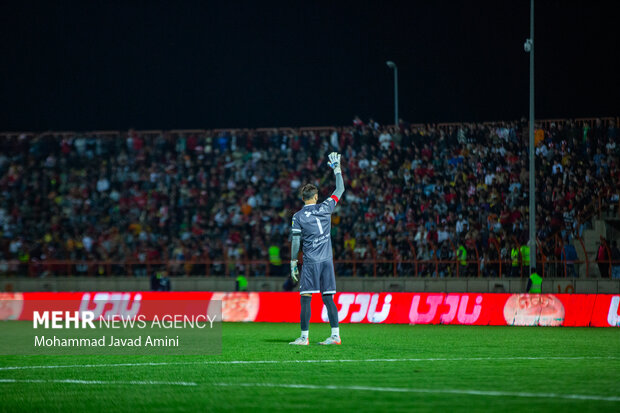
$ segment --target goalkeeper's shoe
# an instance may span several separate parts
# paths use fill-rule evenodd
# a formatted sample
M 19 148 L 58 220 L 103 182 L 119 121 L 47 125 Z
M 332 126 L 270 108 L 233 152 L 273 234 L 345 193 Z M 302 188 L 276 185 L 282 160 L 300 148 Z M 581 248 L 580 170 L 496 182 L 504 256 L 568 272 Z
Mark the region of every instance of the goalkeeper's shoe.
M 337 336 L 333 335 L 329 337 L 324 341 L 319 343 L 321 345 L 341 345 L 341 340 L 339 336 Z
M 300 337 L 295 340 L 295 341 L 288 343 L 291 345 L 309 345 L 309 341 L 308 337 Z

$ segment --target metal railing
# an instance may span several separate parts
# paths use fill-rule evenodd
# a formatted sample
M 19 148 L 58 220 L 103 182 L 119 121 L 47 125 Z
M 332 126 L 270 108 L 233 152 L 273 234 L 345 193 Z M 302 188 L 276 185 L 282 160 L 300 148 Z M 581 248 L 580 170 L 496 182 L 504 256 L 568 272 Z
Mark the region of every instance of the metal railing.
M 80 261 L 53 260 L 22 262 L 16 260 L 0 261 L 0 275 L 37 277 L 56 276 L 86 276 L 90 277 L 131 276 L 150 276 L 160 271 L 165 271 L 171 276 L 191 276 L 206 277 L 217 276 L 228 277 L 242 274 L 248 277 L 261 276 L 287 276 L 289 271 L 288 262 L 276 266 L 268 260 L 216 259 L 196 259 L 187 261 Z M 364 277 L 447 277 L 451 278 L 472 277 L 495 277 L 500 278 L 511 277 L 520 278 L 527 277 L 528 269 L 520 260 L 515 266 L 511 259 L 467 260 L 465 266 L 459 258 L 442 259 L 436 258 L 427 260 L 409 259 L 334 259 L 335 272 L 339 276 Z M 580 267 L 586 265 L 585 277 L 593 277 L 590 260 L 567 260 L 564 253 L 560 258 L 539 257 L 541 276 L 559 278 L 579 277 Z M 606 272 L 603 278 L 611 278 L 614 267 L 620 266 L 620 261 L 611 259 L 611 252 L 607 249 L 607 259 L 597 262 Z

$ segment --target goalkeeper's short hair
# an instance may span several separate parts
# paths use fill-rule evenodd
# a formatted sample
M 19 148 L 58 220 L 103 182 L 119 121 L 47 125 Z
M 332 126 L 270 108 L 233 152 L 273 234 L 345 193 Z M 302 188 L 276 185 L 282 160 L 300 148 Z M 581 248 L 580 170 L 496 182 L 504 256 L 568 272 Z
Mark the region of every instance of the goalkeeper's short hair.
M 306 201 L 310 199 L 315 195 L 318 193 L 318 189 L 315 185 L 308 183 L 303 186 L 300 191 L 302 199 Z

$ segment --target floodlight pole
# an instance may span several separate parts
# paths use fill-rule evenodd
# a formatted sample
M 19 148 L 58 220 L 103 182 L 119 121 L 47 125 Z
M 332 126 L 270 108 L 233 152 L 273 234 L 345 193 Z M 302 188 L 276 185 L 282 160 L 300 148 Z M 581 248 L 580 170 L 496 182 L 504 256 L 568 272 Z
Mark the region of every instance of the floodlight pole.
M 388 67 L 392 68 L 394 72 L 394 125 L 397 127 L 399 123 L 398 122 L 399 117 L 398 112 L 398 70 L 396 64 L 392 61 L 387 61 L 386 63 Z
M 529 236 L 530 258 L 530 266 L 529 273 L 531 276 L 532 270 L 536 268 L 536 224 L 535 217 L 536 213 L 535 206 L 535 129 L 535 120 L 534 99 L 535 95 L 534 80 L 534 4 L 534 0 L 530 0 L 530 37 L 526 40 L 525 49 L 530 55 L 530 91 L 529 114 Z

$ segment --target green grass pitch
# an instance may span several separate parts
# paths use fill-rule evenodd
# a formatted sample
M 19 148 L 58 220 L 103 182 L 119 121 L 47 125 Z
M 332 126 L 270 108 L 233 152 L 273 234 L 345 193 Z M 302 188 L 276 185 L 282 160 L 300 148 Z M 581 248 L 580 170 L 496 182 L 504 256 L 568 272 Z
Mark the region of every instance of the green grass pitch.
M 403 411 L 529 411 L 585 412 L 620 411 L 620 329 L 375 325 L 341 325 L 342 346 L 320 346 L 315 344 L 329 334 L 329 325 L 310 325 L 311 345 L 303 348 L 287 344 L 299 335 L 297 324 L 227 323 L 223 325 L 223 353 L 215 356 L 0 356 L 0 411 L 125 411 L 140 412 L 163 411 L 372 411 L 398 412 Z

